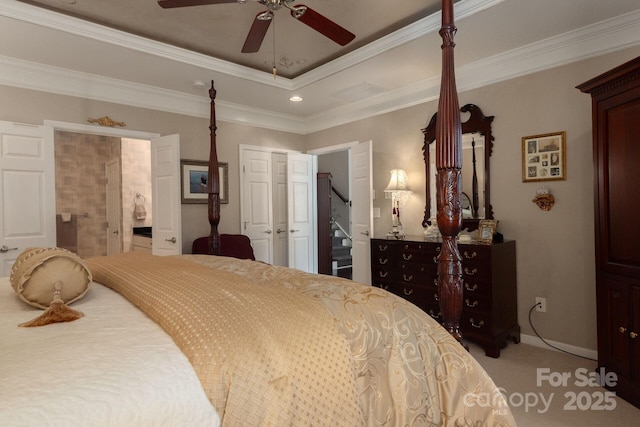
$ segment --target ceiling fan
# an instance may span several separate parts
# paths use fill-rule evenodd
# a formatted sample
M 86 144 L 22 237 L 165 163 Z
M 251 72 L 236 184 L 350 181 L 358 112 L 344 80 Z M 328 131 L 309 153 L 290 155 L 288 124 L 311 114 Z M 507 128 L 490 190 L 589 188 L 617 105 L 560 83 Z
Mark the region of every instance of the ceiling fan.
M 250 29 L 242 49 L 242 53 L 253 53 L 259 50 L 270 24 L 274 17 L 274 12 L 284 7 L 290 10 L 292 16 L 340 45 L 344 46 L 354 39 L 355 35 L 324 16 L 305 5 L 293 5 L 294 0 L 253 0 L 267 7 L 266 11 L 260 13 L 256 16 Z M 203 5 L 231 3 L 245 3 L 249 0 L 159 0 L 158 3 L 162 8 L 172 8 Z

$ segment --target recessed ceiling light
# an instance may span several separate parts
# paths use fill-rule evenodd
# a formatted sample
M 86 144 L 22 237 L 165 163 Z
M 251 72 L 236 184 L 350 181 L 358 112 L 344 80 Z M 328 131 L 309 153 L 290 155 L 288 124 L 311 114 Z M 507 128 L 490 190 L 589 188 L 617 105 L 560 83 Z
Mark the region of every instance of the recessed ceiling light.
M 304 99 L 300 96 L 296 95 L 292 96 L 288 99 L 292 102 L 300 102 Z

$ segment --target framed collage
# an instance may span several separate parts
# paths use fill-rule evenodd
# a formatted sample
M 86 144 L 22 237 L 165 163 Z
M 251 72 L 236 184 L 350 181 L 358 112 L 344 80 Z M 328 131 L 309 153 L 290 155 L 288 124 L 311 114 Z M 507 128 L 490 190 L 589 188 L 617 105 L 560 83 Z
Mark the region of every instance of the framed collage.
M 522 176 L 523 182 L 540 181 L 566 180 L 566 131 L 560 132 L 522 137 Z

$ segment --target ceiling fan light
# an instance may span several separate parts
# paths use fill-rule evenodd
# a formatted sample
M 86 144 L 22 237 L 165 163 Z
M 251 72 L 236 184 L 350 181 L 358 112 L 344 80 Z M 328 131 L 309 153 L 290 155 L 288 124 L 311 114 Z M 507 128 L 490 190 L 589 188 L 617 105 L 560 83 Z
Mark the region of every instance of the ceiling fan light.
M 298 19 L 303 16 L 306 12 L 307 11 L 307 7 L 305 6 L 298 6 L 291 8 L 291 14 L 294 18 Z
M 272 20 L 274 16 L 272 12 L 270 11 L 265 11 L 257 16 L 256 19 L 262 21 L 268 21 Z
M 304 99 L 300 96 L 298 95 L 294 95 L 289 98 L 289 100 L 292 102 L 300 102 Z

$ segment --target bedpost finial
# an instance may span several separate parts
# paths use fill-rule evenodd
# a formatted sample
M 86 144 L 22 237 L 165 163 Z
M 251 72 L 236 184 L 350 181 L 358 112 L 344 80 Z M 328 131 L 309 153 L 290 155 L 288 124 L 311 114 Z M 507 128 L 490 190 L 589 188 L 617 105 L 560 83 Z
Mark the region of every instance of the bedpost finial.
M 217 92 L 214 87 L 214 80 L 211 80 L 211 88 L 209 91 L 210 99 L 212 99 L 212 100 L 216 98 L 216 94 Z

